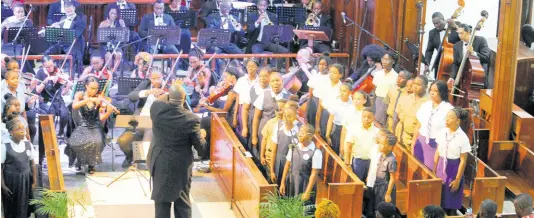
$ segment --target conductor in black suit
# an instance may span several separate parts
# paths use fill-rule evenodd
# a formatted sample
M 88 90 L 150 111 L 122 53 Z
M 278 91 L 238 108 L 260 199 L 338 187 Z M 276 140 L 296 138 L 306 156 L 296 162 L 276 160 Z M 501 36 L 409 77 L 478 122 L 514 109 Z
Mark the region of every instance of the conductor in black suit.
M 432 21 L 435 28 L 429 32 L 429 38 L 425 54 L 424 62 L 425 66 L 425 72 L 430 71 L 429 66 L 433 69 L 436 69 L 432 73 L 436 79 L 436 74 L 439 63 L 442 53 L 442 45 L 443 39 L 446 33 L 447 27 L 446 28 L 447 23 L 443 15 L 439 12 L 435 12 L 432 16 Z M 460 41 L 458 34 L 455 30 L 454 26 L 453 26 L 448 36 L 448 42 L 454 45 L 456 42 Z M 437 51 L 437 56 L 433 63 L 433 66 L 430 66 L 432 63 L 432 58 L 434 51 Z M 455 25 L 452 20 L 449 25 Z
M 481 36 L 475 36 L 472 46 L 469 46 L 468 43 L 473 36 L 471 36 L 472 27 L 466 24 L 460 24 L 457 30 L 459 37 L 462 40 L 454 44 L 454 51 L 453 55 L 454 57 L 454 61 L 452 67 L 451 77 L 449 78 L 448 83 L 453 84 L 462 61 L 462 59 L 466 53 L 469 55 L 477 56 L 480 60 L 485 72 L 485 87 L 492 87 L 492 84 L 489 84 L 488 68 L 488 64 L 490 59 L 490 55 L 491 51 L 488 46 L 487 42 L 485 38 Z
M 170 211 L 171 203 L 174 203 L 174 217 L 188 218 L 192 217 L 191 204 L 189 196 L 191 185 L 193 162 L 193 154 L 192 147 L 194 146 L 200 156 L 205 156 L 208 152 L 206 148 L 206 131 L 200 128 L 200 118 L 196 115 L 183 107 L 186 96 L 186 92 L 182 85 L 178 82 L 173 84 L 170 89 L 168 94 L 160 96 L 153 104 L 150 110 L 150 115 L 153 124 L 152 128 L 154 136 L 148 153 L 149 167 L 150 173 L 153 183 L 153 187 L 151 199 L 155 201 L 155 218 L 170 218 Z
M 316 14 L 316 17 L 315 22 L 312 23 L 312 26 L 317 27 L 327 27 L 332 28 L 332 20 L 330 15 L 322 13 L 322 9 L 323 3 L 319 0 L 318 0 L 313 4 L 312 13 Z M 327 52 L 331 52 L 331 49 L 327 41 L 315 41 L 313 47 L 313 51 L 319 53 Z M 300 48 L 304 48 L 308 46 L 308 40 L 299 40 Z M 309 24 L 304 24 L 307 25 Z

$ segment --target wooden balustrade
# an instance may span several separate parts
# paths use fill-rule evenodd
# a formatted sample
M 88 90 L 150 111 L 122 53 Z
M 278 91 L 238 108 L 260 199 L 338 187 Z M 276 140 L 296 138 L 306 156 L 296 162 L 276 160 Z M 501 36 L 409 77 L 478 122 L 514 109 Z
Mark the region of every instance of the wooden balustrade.
M 255 164 L 250 156 L 245 155 L 247 152 L 241 144 L 225 119 L 226 113 L 212 113 L 211 124 L 211 135 L 210 142 L 211 146 L 210 157 L 210 167 L 219 185 L 223 191 L 226 197 L 231 203 L 232 210 L 239 217 L 259 217 L 259 203 L 263 201 L 264 196 L 271 192 L 277 192 L 277 184 L 269 184 Z
M 67 59 L 69 63 L 69 67 L 71 75 L 72 75 L 73 63 L 72 59 L 72 55 L 67 55 L 69 56 L 63 55 L 49 55 L 52 59 L 57 60 L 61 60 L 62 62 L 65 58 Z M 41 61 L 44 55 L 28 55 L 27 58 L 28 61 Z M 20 56 L 16 56 L 17 61 L 18 60 L 22 59 L 22 56 L 18 55 Z
M 396 205 L 401 214 L 410 217 L 418 217 L 421 210 L 428 205 L 440 205 L 441 200 L 442 180 L 429 170 L 425 165 L 420 162 L 410 153 L 401 146 L 395 146 L 393 151 L 397 160 L 398 167 L 397 176 L 397 181 L 396 185 L 397 189 L 397 196 Z

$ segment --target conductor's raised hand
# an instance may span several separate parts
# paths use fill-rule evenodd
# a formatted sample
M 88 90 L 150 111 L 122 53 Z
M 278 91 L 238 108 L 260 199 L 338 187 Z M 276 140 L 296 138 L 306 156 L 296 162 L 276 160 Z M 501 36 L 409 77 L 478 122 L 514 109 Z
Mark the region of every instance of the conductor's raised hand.
M 184 82 L 185 81 L 181 78 L 177 78 L 179 79 L 174 80 L 173 84 L 176 85 L 182 85 Z
M 200 129 L 200 137 L 202 138 L 206 138 L 207 134 L 207 133 L 205 129 Z

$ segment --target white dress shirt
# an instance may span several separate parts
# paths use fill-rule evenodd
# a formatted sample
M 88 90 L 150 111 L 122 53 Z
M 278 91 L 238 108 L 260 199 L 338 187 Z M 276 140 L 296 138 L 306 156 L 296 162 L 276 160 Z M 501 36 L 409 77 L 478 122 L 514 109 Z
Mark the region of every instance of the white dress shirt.
M 396 81 L 398 76 L 397 72 L 393 69 L 388 73 L 386 74 L 384 69 L 375 73 L 375 75 L 373 79 L 373 83 L 376 87 L 376 88 L 375 92 L 377 97 L 380 97 L 385 98 L 387 94 L 389 89 L 391 85 L 396 85 Z
M 346 127 L 346 133 L 345 140 L 347 140 L 352 136 L 350 135 L 355 134 L 355 133 L 360 126 L 362 126 L 362 122 L 363 110 L 356 110 L 356 109 L 353 104 L 353 106 L 346 112 L 344 121 L 342 124 L 345 129 Z
M 63 24 L 62 28 L 65 29 L 70 29 L 72 25 L 72 23 L 76 16 L 76 14 L 73 15 L 73 16 L 65 18 L 66 20 Z
M 257 29 L 259 26 L 260 30 L 259 35 L 257 39 L 257 41 L 261 42 L 262 41 L 263 29 L 264 26 L 267 25 L 266 19 L 262 19 L 259 25 L 258 25 L 256 21 L 254 24 Z M 267 13 L 269 12 L 265 12 L 263 13 Z M 268 17 L 268 14 L 267 15 Z
M 7 157 L 6 150 L 6 143 L 10 143 L 13 151 L 18 152 L 16 153 L 21 153 L 25 152 L 28 156 L 29 160 L 33 160 L 36 161 L 38 157 L 37 151 L 33 148 L 33 144 L 32 146 L 30 142 L 30 151 L 26 150 L 26 147 L 25 142 L 28 140 L 22 140 L 17 144 L 12 141 L 10 137 L 6 137 L 8 138 L 2 139 L 4 140 L 0 146 L 1 147 L 0 152 L 0 161 L 3 165 L 5 162 Z
M 336 85 L 332 86 L 332 85 L 329 78 L 328 80 L 321 83 L 320 83 L 314 91 L 314 94 L 317 93 L 317 97 L 321 100 L 322 100 L 322 104 L 323 108 L 329 110 L 330 112 L 330 107 L 333 106 L 336 99 L 339 98 L 340 90 L 342 83 L 339 81 Z
M 420 125 L 419 134 L 427 138 L 427 143 L 431 139 L 436 139 L 437 136 L 447 128 L 445 122 L 447 114 L 450 110 L 454 108 L 450 103 L 443 101 L 434 109 L 432 101 L 428 101 L 423 103 L 417 112 L 416 117 Z
M 321 149 L 316 149 L 313 155 L 312 160 L 312 169 L 321 169 L 322 167 L 322 160 L 323 162 L 322 152 L 319 150 Z M 315 144 L 312 141 L 308 146 L 304 147 L 300 142 L 297 146 L 297 150 L 298 149 L 301 151 L 308 151 L 312 150 L 316 148 Z M 291 162 L 292 158 L 292 149 L 289 149 L 286 159 L 287 161 Z M 304 155 L 301 157 L 305 160 L 309 160 L 310 156 L 308 155 Z
M 242 105 L 244 102 L 245 98 L 249 100 L 247 101 L 250 102 L 250 89 L 258 83 L 258 77 L 251 81 L 248 75 L 244 75 L 238 79 L 233 89 L 239 96 L 239 100 L 238 104 Z
M 451 132 L 449 129 L 440 133 L 436 139 L 437 144 L 437 150 L 440 156 L 444 158 L 451 159 L 459 159 L 462 153 L 471 152 L 471 147 L 469 139 L 465 132 L 459 127 L 455 132 Z
M 226 30 L 230 29 L 229 28 L 228 22 L 229 23 L 228 21 L 227 23 L 228 17 L 224 17 L 222 13 L 220 13 L 222 28 L 222 29 Z
M 284 123 L 284 121 L 280 121 L 282 124 L 281 128 L 283 132 L 286 136 L 293 136 L 292 141 L 292 143 L 296 144 L 298 141 L 297 135 L 299 131 L 299 125 L 298 127 L 299 121 L 294 121 L 292 129 L 290 130 L 287 129 Z M 276 144 L 278 144 L 278 133 L 280 129 L 278 127 L 278 123 L 274 125 L 273 126 L 271 137 L 271 141 Z
M 166 24 L 163 19 L 163 14 L 162 14 L 158 16 L 154 13 L 154 22 L 155 26 L 166 26 Z
M 334 115 L 334 118 L 333 123 L 337 125 L 342 125 L 347 119 L 349 110 L 350 112 L 354 107 L 352 103 L 352 99 L 348 98 L 350 99 L 346 102 L 343 102 L 342 100 L 338 98 L 334 103 L 333 107 L 330 108 L 331 115 Z
M 261 87 L 261 86 L 258 81 L 248 90 L 248 94 L 244 94 L 242 97 L 240 94 L 240 102 L 243 104 L 251 104 L 255 102 L 251 102 L 251 98 L 250 89 L 254 89 L 254 91 L 258 97 L 259 96 L 263 94 L 261 93 L 265 93 L 263 92 L 270 89 L 269 85 L 266 89 L 265 87 L 265 89 Z
M 258 96 L 256 100 L 253 104 L 256 109 L 263 110 L 263 105 L 265 96 L 264 95 L 265 91 Z M 278 94 L 275 94 L 271 89 L 271 97 L 274 97 L 276 101 L 282 99 L 285 94 L 287 94 L 287 92 L 285 89 L 281 89 L 283 90 Z
M 379 146 L 378 144 L 374 144 L 370 150 L 370 162 L 368 174 L 366 182 L 366 186 L 369 187 L 374 187 L 374 184 L 376 180 L 376 173 L 378 169 L 378 166 L 381 155 L 381 152 L 379 152 Z

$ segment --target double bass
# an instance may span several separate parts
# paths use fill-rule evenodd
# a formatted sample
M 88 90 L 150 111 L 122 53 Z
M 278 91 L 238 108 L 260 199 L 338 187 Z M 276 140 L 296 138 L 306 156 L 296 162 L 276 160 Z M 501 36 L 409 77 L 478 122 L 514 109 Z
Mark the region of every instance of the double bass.
M 456 106 L 459 106 L 465 108 L 469 106 L 468 92 L 471 86 L 472 82 L 480 83 L 480 81 L 484 82 L 485 76 L 484 69 L 477 56 L 470 55 L 466 52 L 459 67 L 454 83 L 453 87 L 451 89 L 450 98 L 452 98 L 451 103 Z M 467 47 L 472 46 L 474 41 L 476 32 L 481 29 L 484 23 L 488 17 L 488 13 L 485 9 L 481 13 L 482 19 L 478 21 L 476 27 L 471 30 L 471 37 L 468 43 Z
M 439 60 L 437 75 L 437 80 L 441 80 L 446 81 L 450 71 L 452 70 L 451 67 L 454 61 L 453 52 L 454 52 L 453 48 L 455 44 L 448 42 L 448 37 L 452 29 L 452 25 L 448 23 L 448 26 L 444 36 L 441 44 L 442 50 L 442 54 Z M 459 16 L 463 9 L 465 5 L 464 0 L 459 0 L 458 3 L 459 7 L 454 12 L 450 19 L 455 20 Z M 434 62 L 430 66 L 431 68 L 429 72 L 433 71 Z M 427 77 L 428 79 L 428 74 Z

